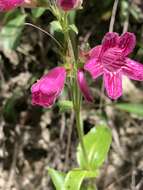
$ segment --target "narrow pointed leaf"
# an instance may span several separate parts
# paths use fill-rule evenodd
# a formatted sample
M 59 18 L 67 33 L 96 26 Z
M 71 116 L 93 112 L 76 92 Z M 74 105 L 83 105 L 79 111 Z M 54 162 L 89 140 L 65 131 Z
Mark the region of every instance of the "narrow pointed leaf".
M 127 103 L 117 103 L 119 104 L 115 104 L 115 107 L 123 111 L 131 113 L 136 115 L 141 116 L 143 117 L 143 104 L 139 104 Z

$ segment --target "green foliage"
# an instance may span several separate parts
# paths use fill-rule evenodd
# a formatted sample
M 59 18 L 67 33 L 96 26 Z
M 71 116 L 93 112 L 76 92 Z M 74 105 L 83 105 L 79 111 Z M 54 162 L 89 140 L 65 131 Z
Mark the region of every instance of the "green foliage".
M 56 21 L 52 21 L 50 24 L 50 32 L 56 39 L 62 43 L 64 42 L 64 38 L 63 29 L 60 23 L 61 22 L 54 20 Z M 78 30 L 75 24 L 70 24 L 68 30 L 69 28 L 69 32 L 75 32 L 73 33 L 78 34 Z
M 88 134 L 84 136 L 84 143 L 86 151 L 88 158 L 88 163 L 91 170 L 96 170 L 102 165 L 105 160 L 107 156 L 107 154 L 109 150 L 112 138 L 111 135 L 111 130 L 105 126 L 101 126 L 103 125 L 99 126 L 98 126 L 91 129 Z M 82 169 L 86 168 L 86 161 L 84 156 L 82 152 L 81 146 L 79 144 L 77 151 L 77 159 L 79 164 Z
M 58 104 L 57 104 L 60 110 L 60 112 L 65 112 L 73 109 L 73 105 L 72 101 L 66 100 L 61 100 L 63 101 L 59 101 Z
M 66 176 L 61 173 L 56 171 L 52 169 L 49 170 L 49 174 L 51 177 L 56 188 L 56 190 L 61 190 L 59 189 L 66 190 L 76 190 L 85 189 L 82 187 L 82 183 L 84 179 L 96 178 L 98 176 L 99 172 L 99 168 L 103 163 L 106 158 L 111 142 L 112 136 L 111 138 L 111 133 L 110 129 L 105 126 L 98 126 L 91 129 L 88 134 L 84 136 L 84 142 L 86 150 L 88 157 L 89 168 L 87 170 L 86 167 L 86 162 L 81 149 L 80 145 L 78 146 L 77 155 L 78 162 L 80 166 L 80 168 L 74 169 L 68 172 Z M 89 189 L 93 189 L 92 187 Z
M 57 190 L 62 190 L 63 188 L 64 181 L 65 177 L 65 174 L 63 173 L 50 168 L 49 167 L 48 172 L 49 174 L 52 179 L 53 182 L 56 189 Z
M 72 24 L 70 25 L 69 26 L 70 30 L 76 33 L 77 35 L 78 33 L 78 27 L 77 29 L 76 25 Z
M 12 12 L 7 15 L 6 16 L 6 22 L 4 26 L 3 26 L 1 31 L 0 34 L 0 40 L 2 44 L 4 49 L 16 49 L 19 43 L 20 38 L 21 34 L 24 24 L 26 16 L 25 13 L 23 16 L 20 11 L 16 11 L 15 13 Z
M 143 117 L 143 105 L 141 104 L 127 103 L 118 103 L 114 105 L 116 106 L 115 107 L 123 111 L 125 111 L 136 115 L 141 116 Z
M 4 105 L 3 110 L 3 116 L 7 122 L 11 123 L 15 123 L 17 119 L 18 115 L 18 114 L 15 107 L 18 99 L 21 97 L 22 97 L 23 94 L 19 92 L 15 92 L 6 102 Z
M 69 24 L 75 24 L 76 15 L 76 11 L 71 11 L 68 16 L 69 22 Z
M 97 175 L 97 173 L 92 171 L 77 169 L 73 169 L 75 170 L 70 171 L 66 176 L 64 184 L 64 186 L 63 190 L 80 190 L 81 186 L 82 183 L 85 178 L 95 178 Z
M 56 39 L 62 43 L 64 40 L 64 35 L 62 29 L 62 27 L 59 21 L 52 21 L 50 24 L 50 32 Z
M 15 103 L 16 99 L 15 101 L 14 97 L 13 97 L 9 99 L 8 100 L 5 105 L 3 109 L 3 115 L 6 121 L 7 120 L 9 122 L 14 123 L 16 120 L 17 119 L 15 111 Z
M 34 8 L 36 9 L 32 9 L 31 13 L 32 11 L 32 16 L 36 18 L 38 18 L 43 15 L 46 10 L 45 8 Z
M 84 170 L 78 169 L 74 169 L 71 171 L 66 174 L 68 175 L 66 175 L 63 173 L 50 168 L 49 167 L 48 172 L 49 174 L 52 179 L 54 185 L 56 189 L 57 190 L 80 190 L 83 180 L 89 178 L 95 178 L 97 176 L 97 172 L 93 171 Z

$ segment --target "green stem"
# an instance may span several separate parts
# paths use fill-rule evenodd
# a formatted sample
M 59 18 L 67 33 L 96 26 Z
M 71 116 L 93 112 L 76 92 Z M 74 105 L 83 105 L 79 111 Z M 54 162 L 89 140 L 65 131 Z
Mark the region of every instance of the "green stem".
M 76 126 L 77 130 L 80 143 L 83 155 L 83 156 L 85 159 L 87 166 L 87 170 L 88 168 L 88 159 L 86 151 L 84 144 L 83 137 L 84 136 L 82 124 L 81 116 L 80 109 L 75 109 L 76 121 Z
M 78 62 L 77 58 L 75 54 L 73 45 L 71 39 L 72 36 L 71 35 L 69 32 L 68 27 L 68 16 L 66 13 L 64 16 L 64 21 L 65 21 L 63 25 L 63 30 L 65 35 L 65 39 L 66 39 L 65 43 L 67 43 L 68 53 L 69 51 L 73 61 L 73 78 L 71 79 L 72 83 L 71 85 L 72 97 L 76 119 L 76 126 L 80 143 L 82 151 L 84 157 L 88 168 L 88 159 L 84 143 L 83 139 L 84 135 L 82 122 L 81 115 L 81 96 L 77 82 L 77 78 Z

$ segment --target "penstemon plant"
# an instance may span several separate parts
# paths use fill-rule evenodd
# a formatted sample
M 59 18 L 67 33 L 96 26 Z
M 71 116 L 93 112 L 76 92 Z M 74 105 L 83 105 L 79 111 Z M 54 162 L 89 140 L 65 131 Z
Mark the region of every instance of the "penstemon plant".
M 7 11 L 19 6 L 28 7 L 36 7 L 40 5 L 47 7 L 50 12 L 55 16 L 56 20 L 52 22 L 54 25 L 58 26 L 59 30 L 63 33 L 64 38 L 62 43 L 49 34 L 56 43 L 59 49 L 59 52 L 61 56 L 62 64 L 52 69 L 31 87 L 32 97 L 32 104 L 41 106 L 45 108 L 48 108 L 54 105 L 56 100 L 60 95 L 65 85 L 68 85 L 69 96 L 69 100 L 60 101 L 59 106 L 60 104 L 61 109 L 70 109 L 75 111 L 76 127 L 79 139 L 76 156 L 78 164 L 78 168 L 73 168 L 67 174 L 50 168 L 48 170 L 56 190 L 86 190 L 98 189 L 93 182 L 92 184 L 92 179 L 95 179 L 99 174 L 99 170 L 106 158 L 111 144 L 112 138 L 111 131 L 104 123 L 94 127 L 85 135 L 83 123 L 81 115 L 81 110 L 83 97 L 88 104 L 94 101 L 85 76 L 85 72 L 89 72 L 94 80 L 103 74 L 103 82 L 108 96 L 113 100 L 118 99 L 122 94 L 122 78 L 124 74 L 131 79 L 136 80 L 143 81 L 143 65 L 129 58 L 128 55 L 133 51 L 136 42 L 136 38 L 134 34 L 129 32 L 125 32 L 120 36 L 111 30 L 105 34 L 101 44 L 87 51 L 79 50 L 77 41 L 78 31 L 77 27 L 70 21 L 71 12 L 76 10 L 82 8 L 82 0 L 53 0 L 49 1 L 43 0 L 0 0 L 0 10 Z M 86 179 L 88 183 L 82 183 Z

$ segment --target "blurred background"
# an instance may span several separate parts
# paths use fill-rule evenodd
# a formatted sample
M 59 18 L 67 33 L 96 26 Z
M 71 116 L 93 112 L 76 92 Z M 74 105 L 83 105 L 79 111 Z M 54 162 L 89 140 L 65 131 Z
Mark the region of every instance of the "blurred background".
M 20 8 L 7 13 L 0 13 L 0 190 L 54 190 L 48 174 L 48 168 L 49 166 L 62 171 L 67 171 L 72 167 L 76 166 L 75 152 L 78 141 L 75 126 L 75 120 L 74 113 L 61 111 L 57 104 L 51 109 L 44 109 L 37 107 L 31 105 L 31 99 L 30 88 L 33 83 L 47 71 L 60 63 L 60 60 L 56 44 L 46 35 L 39 30 L 23 23 L 31 23 L 49 32 L 62 41 L 62 34 L 53 22 L 54 18 L 51 13 L 43 8 L 37 8 L 32 10 Z M 118 101 L 113 102 L 107 98 L 101 90 L 102 80 L 100 79 L 93 82 L 90 76 L 87 77 L 94 95 L 94 104 L 83 103 L 82 113 L 86 134 L 90 128 L 101 122 L 105 122 L 112 128 L 113 140 L 108 159 L 101 170 L 100 176 L 97 178 L 96 182 L 99 190 L 143 190 L 143 82 L 131 81 L 124 78 L 124 92 L 122 97 Z M 109 29 L 110 19 L 114 0 L 89 0 L 84 2 L 84 8 L 76 13 L 71 13 L 79 29 L 79 44 L 89 43 L 91 47 L 101 43 L 103 36 Z M 137 42 L 135 50 L 131 57 L 143 63 L 143 0 L 119 0 L 119 4 L 115 24 L 115 31 L 121 34 L 122 32 L 127 30 L 135 33 L 137 37 Z M 66 94 L 66 89 L 62 94 Z

